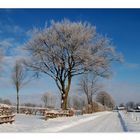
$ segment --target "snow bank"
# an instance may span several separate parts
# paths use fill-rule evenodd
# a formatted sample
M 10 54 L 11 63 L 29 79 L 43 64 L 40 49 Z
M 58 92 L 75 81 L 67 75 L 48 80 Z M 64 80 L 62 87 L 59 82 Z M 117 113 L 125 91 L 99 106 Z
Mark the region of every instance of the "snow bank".
M 9 105 L 0 103 L 0 108 L 10 108 L 10 106 Z
M 96 118 L 109 113 L 111 112 L 98 112 L 100 113 L 89 114 L 76 116 L 70 117 L 61 117 L 53 119 L 50 119 L 46 121 L 45 120 L 41 118 L 41 116 L 17 114 L 15 120 L 15 121 L 12 125 L 8 124 L 4 124 L 0 125 L 0 132 L 57 132 L 73 126 L 87 122 L 90 122 L 92 120 L 96 119 Z
M 140 114 L 135 115 L 137 114 L 134 112 L 129 112 L 119 111 L 119 113 L 122 119 L 122 124 L 126 129 L 127 131 L 132 132 L 140 132 Z
M 42 130 L 40 131 L 43 132 L 58 132 L 68 128 L 73 127 L 77 125 L 79 125 L 86 122 L 91 121 L 97 118 L 98 117 L 103 115 L 104 114 L 99 114 L 95 116 L 92 116 L 80 119 L 76 121 L 72 120 L 70 120 L 74 122 L 70 122 L 68 123 L 63 125 L 50 128 Z M 106 114 L 108 113 L 107 111 Z

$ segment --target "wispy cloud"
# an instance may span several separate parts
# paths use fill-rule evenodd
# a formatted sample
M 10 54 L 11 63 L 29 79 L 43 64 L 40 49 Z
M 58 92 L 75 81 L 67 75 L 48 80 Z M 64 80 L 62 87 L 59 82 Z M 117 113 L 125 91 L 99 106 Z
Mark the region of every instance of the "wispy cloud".
M 7 38 L 5 39 L 0 39 L 0 47 L 7 49 L 8 48 L 11 46 L 12 46 L 14 39 L 12 38 Z
M 12 19 L 7 17 L 5 20 L 1 20 L 0 23 L 0 48 L 3 48 L 5 55 L 6 56 L 12 56 L 13 58 L 15 57 L 19 57 L 19 56 L 21 57 L 27 55 L 24 53 L 26 52 L 22 50 L 23 42 L 28 38 L 31 31 L 26 30 L 22 27 L 16 24 Z
M 0 22 L 0 31 L 1 35 L 3 33 L 11 33 L 15 34 L 15 33 L 19 35 L 20 34 L 27 33 L 23 30 L 24 29 L 17 25 L 8 24 L 4 24 Z
M 140 64 L 138 63 L 126 63 L 124 64 L 126 68 L 133 69 L 139 69 L 140 68 Z
M 14 57 L 18 55 L 22 56 L 24 54 L 25 55 L 23 50 L 21 51 L 22 46 L 19 42 L 18 43 L 16 39 L 11 37 L 12 38 L 8 38 L 0 39 L 0 48 L 3 49 L 4 55 L 7 56 L 13 56 Z

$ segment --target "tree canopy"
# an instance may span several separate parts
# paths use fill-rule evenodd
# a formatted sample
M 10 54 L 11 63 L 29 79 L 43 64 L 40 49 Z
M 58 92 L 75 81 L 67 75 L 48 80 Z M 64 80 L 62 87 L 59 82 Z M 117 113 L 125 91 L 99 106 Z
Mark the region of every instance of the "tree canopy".
M 44 29 L 36 29 L 34 33 L 27 43 L 26 42 L 25 48 L 29 53 L 30 57 L 25 65 L 33 71 L 38 73 L 41 72 L 47 74 L 55 80 L 56 84 L 60 91 L 62 99 L 61 108 L 66 109 L 67 107 L 67 99 L 71 84 L 71 81 L 74 76 L 90 72 L 92 72 L 96 75 L 100 76 L 105 77 L 109 76 L 110 72 L 110 68 L 112 61 L 120 60 L 120 55 L 116 53 L 114 48 L 108 38 L 100 35 L 96 32 L 96 27 L 89 24 L 85 22 L 72 22 L 68 20 L 63 20 L 59 22 L 52 21 L 50 25 L 46 25 Z

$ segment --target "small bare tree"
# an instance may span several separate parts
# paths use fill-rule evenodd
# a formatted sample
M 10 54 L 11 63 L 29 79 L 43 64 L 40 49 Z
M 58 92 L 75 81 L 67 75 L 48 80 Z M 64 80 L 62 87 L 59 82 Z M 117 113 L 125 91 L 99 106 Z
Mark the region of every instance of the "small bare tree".
M 4 98 L 3 103 L 8 105 L 12 105 L 11 101 L 9 99 L 5 99 Z
M 2 103 L 3 99 L 1 97 L 0 99 L 0 103 Z
M 69 96 L 67 100 L 67 107 L 70 108 L 72 107 L 72 96 Z
M 82 111 L 82 108 L 86 105 L 85 100 L 83 97 L 84 96 L 80 96 L 76 95 L 75 96 L 74 95 L 72 99 L 73 107 L 76 109 L 81 109 Z
M 134 109 L 136 105 L 135 104 L 133 101 L 130 101 L 126 103 L 126 107 L 129 109 Z
M 92 71 L 97 75 L 102 76 L 107 76 L 110 71 L 111 61 L 119 60 L 120 56 L 115 51 L 110 42 L 106 37 L 100 36 L 96 32 L 96 28 L 87 23 L 77 22 L 72 22 L 68 20 L 64 20 L 60 22 L 51 22 L 50 26 L 46 26 L 43 30 L 36 30 L 36 31 L 31 38 L 26 44 L 24 48 L 28 51 L 31 59 L 30 59 L 25 63 L 28 68 L 35 72 L 40 73 L 38 72 L 44 73 L 51 77 L 55 82 L 61 94 L 61 108 L 66 110 L 67 106 L 67 100 L 73 77 L 79 75 Z
M 140 106 L 140 102 L 137 102 L 135 106 L 136 107 Z
M 75 109 L 79 109 L 80 103 L 80 99 L 79 101 L 78 96 L 73 96 L 73 101 L 72 99 L 73 105 L 73 106 Z
M 120 103 L 119 106 L 120 107 L 125 107 L 125 104 L 124 103 Z
M 110 96 L 107 92 L 104 91 L 101 91 L 101 92 L 97 94 L 96 99 L 96 101 L 100 103 L 104 106 L 107 106 L 109 109 L 110 107 L 112 110 L 115 105 L 115 103 L 112 97 L 111 98 L 111 94 Z
M 41 99 L 43 101 L 44 105 L 44 107 L 47 107 L 49 102 L 50 97 L 50 93 L 46 92 L 48 93 L 44 93 Z
M 86 100 L 84 96 L 81 96 L 80 99 L 80 109 L 82 110 L 86 105 Z
M 37 107 L 37 105 L 33 103 L 28 102 L 28 103 L 21 104 L 24 106 L 29 107 Z
M 93 96 L 96 95 L 97 91 L 98 93 L 100 89 L 101 91 L 102 85 L 98 83 L 98 78 L 93 76 L 93 74 L 88 74 L 90 75 L 87 74 L 85 75 L 81 78 L 79 85 L 80 86 L 80 90 L 83 91 L 81 92 L 85 94 L 87 99 L 87 103 L 90 105 L 92 105 L 93 100 Z
M 0 103 L 7 104 L 7 105 L 11 105 L 12 104 L 10 100 L 8 99 L 4 99 L 0 98 Z
M 44 107 L 54 107 L 55 106 L 55 102 L 56 100 L 54 96 L 49 92 L 47 92 L 43 94 L 41 99 L 43 102 L 44 103 Z
M 22 61 L 23 60 L 16 60 L 16 62 L 15 62 L 11 77 L 12 81 L 12 83 L 16 89 L 17 97 L 17 113 L 19 113 L 19 90 L 31 80 L 32 79 L 28 79 L 27 81 L 27 72 L 24 68 Z

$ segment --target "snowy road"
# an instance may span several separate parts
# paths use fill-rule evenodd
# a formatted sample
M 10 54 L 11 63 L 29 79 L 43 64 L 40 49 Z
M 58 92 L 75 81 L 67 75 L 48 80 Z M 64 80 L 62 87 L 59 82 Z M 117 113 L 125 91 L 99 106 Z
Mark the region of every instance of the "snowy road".
M 0 125 L 0 132 L 45 132 L 43 133 L 48 132 L 123 132 L 123 129 L 117 112 L 99 112 L 97 113 L 96 113 L 84 115 L 69 117 L 63 117 L 52 119 L 50 119 L 46 121 L 40 118 L 40 116 L 36 116 L 22 115 L 16 115 L 16 120 L 12 125 L 10 124 L 4 124 Z
M 100 116 L 93 120 L 89 121 L 85 123 L 83 123 L 79 125 L 72 127 L 68 129 L 66 129 L 60 132 L 123 132 L 123 130 L 122 126 L 118 117 L 118 114 L 116 112 L 112 113 L 114 112 Z

